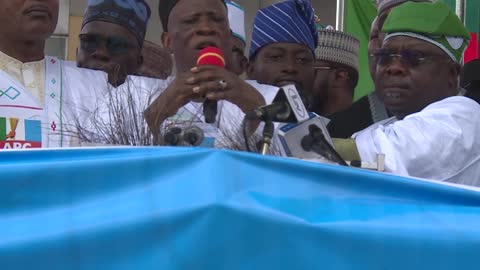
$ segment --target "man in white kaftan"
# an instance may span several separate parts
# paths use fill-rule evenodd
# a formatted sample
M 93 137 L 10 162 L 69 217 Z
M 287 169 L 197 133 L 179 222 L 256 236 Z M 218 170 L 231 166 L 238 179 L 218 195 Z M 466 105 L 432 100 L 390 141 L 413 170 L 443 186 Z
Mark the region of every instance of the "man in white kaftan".
M 377 62 L 376 87 L 382 100 L 395 117 L 379 122 L 364 130 L 353 135 L 360 158 L 367 162 L 375 162 L 377 154 L 385 154 L 386 159 L 385 164 L 386 170 L 395 174 L 463 184 L 480 186 L 480 107 L 475 101 L 459 95 L 458 77 L 463 54 L 468 42 L 468 32 L 455 14 L 441 0 L 434 3 L 408 2 L 392 9 L 382 29 L 387 35 L 381 49 L 374 54 Z

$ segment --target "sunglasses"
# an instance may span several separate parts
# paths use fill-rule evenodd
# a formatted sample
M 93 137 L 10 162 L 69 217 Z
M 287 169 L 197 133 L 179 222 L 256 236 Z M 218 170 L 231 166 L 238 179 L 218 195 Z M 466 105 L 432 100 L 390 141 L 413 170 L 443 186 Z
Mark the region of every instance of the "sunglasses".
M 444 56 L 436 55 L 426 55 L 423 53 L 418 51 L 404 50 L 399 53 L 395 53 L 394 51 L 386 49 L 380 49 L 376 51 L 370 56 L 374 57 L 376 63 L 381 66 L 386 66 L 391 64 L 394 59 L 398 59 L 410 67 L 416 67 L 424 63 L 434 59 L 441 59 L 448 60 Z
M 98 35 L 90 34 L 80 34 L 79 36 L 81 49 L 89 53 L 93 53 L 99 48 L 103 46 L 107 49 L 110 54 L 121 54 L 126 53 L 133 48 L 137 48 L 137 46 L 131 43 L 128 39 L 121 37 L 114 36 L 110 37 L 103 37 Z

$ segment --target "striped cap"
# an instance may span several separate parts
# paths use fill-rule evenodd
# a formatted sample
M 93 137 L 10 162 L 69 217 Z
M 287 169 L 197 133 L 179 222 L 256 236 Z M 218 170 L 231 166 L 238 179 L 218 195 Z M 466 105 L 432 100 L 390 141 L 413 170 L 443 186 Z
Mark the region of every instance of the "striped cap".
M 250 60 L 254 57 L 258 50 L 267 45 L 280 42 L 295 43 L 304 45 L 311 49 L 313 54 L 317 44 L 317 31 L 313 8 L 309 0 L 289 0 L 272 5 L 259 10 L 255 18 L 253 28 L 251 45 L 249 53 Z

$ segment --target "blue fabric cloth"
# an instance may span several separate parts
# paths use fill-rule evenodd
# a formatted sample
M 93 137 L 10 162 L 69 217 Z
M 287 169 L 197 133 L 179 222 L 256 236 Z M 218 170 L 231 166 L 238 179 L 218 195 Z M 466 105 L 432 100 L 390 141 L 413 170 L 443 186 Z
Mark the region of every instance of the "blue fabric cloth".
M 19 151 L 0 153 L 0 269 L 85 269 L 94 270 L 117 269 L 243 269 L 390 269 L 478 269 L 478 251 L 480 247 L 480 194 L 474 191 L 356 169 L 241 153 L 202 149 L 166 148 L 114 148 L 104 149 Z
M 281 42 L 296 43 L 304 45 L 311 49 L 313 54 L 318 43 L 318 35 L 314 15 L 314 11 L 309 0 L 288 0 L 283 2 L 271 5 L 267 7 L 263 8 L 258 11 L 254 20 L 251 45 L 249 52 L 249 57 L 251 60 L 261 48 L 269 44 Z

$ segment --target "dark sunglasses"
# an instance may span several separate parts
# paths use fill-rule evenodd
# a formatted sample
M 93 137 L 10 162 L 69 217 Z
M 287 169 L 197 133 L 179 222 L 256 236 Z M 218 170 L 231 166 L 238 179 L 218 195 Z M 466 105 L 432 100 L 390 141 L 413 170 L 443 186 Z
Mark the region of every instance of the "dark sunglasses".
M 80 34 L 79 36 L 81 49 L 88 53 L 92 53 L 96 51 L 99 47 L 103 46 L 107 49 L 110 54 L 118 54 L 127 53 L 130 49 L 138 47 L 131 43 L 128 39 L 121 37 L 111 36 L 113 37 L 103 37 L 98 35 L 90 34 Z
M 397 53 L 391 50 L 385 49 L 380 49 L 371 54 L 374 58 L 376 63 L 381 66 L 386 66 L 391 64 L 394 59 L 399 59 L 410 67 L 416 67 L 423 63 L 427 62 L 427 61 L 435 59 L 439 59 L 448 60 L 446 57 L 438 55 L 426 55 L 422 52 L 407 50 L 402 50 L 401 52 Z

